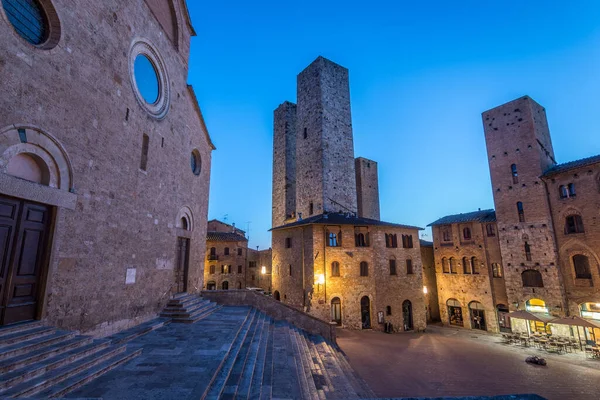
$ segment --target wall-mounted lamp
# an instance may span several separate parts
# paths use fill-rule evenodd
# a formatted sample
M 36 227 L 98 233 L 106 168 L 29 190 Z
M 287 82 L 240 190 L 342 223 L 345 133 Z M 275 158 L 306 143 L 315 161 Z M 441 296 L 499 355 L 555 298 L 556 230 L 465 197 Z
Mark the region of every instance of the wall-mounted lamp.
M 266 274 L 266 266 L 262 266 L 261 269 L 261 274 L 264 275 Z
M 514 302 L 512 303 L 517 310 L 518 310 L 519 306 L 519 302 Z
M 316 274 L 316 279 L 315 283 L 316 283 L 318 287 L 318 291 L 320 291 L 320 285 L 323 285 L 325 283 L 325 279 L 324 274 L 318 274 L 317 276 Z
M 423 286 L 423 293 L 426 294 L 428 293 L 428 288 L 425 286 Z

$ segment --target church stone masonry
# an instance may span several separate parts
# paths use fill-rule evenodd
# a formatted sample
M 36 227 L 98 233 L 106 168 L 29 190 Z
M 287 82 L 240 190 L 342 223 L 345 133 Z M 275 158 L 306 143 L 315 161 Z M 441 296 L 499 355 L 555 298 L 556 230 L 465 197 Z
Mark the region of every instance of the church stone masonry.
M 395 331 L 425 329 L 426 318 L 419 234 L 419 228 L 380 221 L 377 163 L 363 158 L 354 158 L 348 70 L 320 56 L 297 76 L 297 105 L 286 101 L 274 111 L 273 218 L 272 241 L 272 277 L 274 298 L 325 320 L 353 329 L 369 328 L 383 330 L 386 322 L 391 323 Z
M 42 44 L 31 45 L 13 27 L 0 7 L 0 79 L 4 91 L 0 99 L 0 226 L 14 228 L 0 249 L 3 271 L 9 271 L 9 279 L 1 287 L 14 295 L 2 296 L 0 324 L 40 318 L 48 324 L 103 336 L 124 329 L 155 316 L 172 294 L 180 291 L 199 292 L 202 288 L 212 144 L 192 88 L 187 83 L 190 38 L 195 35 L 184 0 L 136 0 L 124 2 L 77 2 L 62 0 L 40 0 L 41 9 L 47 16 L 49 33 Z M 161 83 L 156 104 L 145 103 L 138 91 L 134 63 L 140 53 L 150 60 Z M 6 306 L 15 306 L 18 313 L 9 313 Z M 29 257 L 18 260 L 19 250 Z

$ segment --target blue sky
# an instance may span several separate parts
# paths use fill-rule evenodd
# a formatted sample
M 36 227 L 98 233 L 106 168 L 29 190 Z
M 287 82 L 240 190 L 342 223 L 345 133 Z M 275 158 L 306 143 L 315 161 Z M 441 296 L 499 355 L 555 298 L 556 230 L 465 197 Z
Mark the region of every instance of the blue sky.
M 600 2 L 589 0 L 569 2 L 555 0 L 516 2 L 461 1 L 390 2 L 318 1 L 309 0 L 301 2 L 261 1 L 187 2 L 198 37 L 192 40 L 189 82 L 194 85 L 210 134 L 218 149 L 213 153 L 210 194 L 209 218 L 224 219 L 245 230 L 250 223 L 250 246 L 270 247 L 273 110 L 285 100 L 296 100 L 296 75 L 320 54 L 350 69 L 355 155 L 378 160 L 382 219 L 392 222 L 423 226 L 444 215 L 494 207 L 480 113 L 527 93 L 546 108 L 557 161 L 564 162 L 600 153 Z

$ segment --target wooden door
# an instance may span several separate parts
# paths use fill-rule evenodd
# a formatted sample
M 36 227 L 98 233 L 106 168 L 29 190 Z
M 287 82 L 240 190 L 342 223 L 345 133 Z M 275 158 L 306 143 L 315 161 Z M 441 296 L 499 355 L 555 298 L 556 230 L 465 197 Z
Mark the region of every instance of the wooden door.
M 176 274 L 176 278 L 177 292 L 180 293 L 187 292 L 187 286 L 189 271 L 189 255 L 190 239 L 186 238 L 179 237 L 177 245 L 178 257 L 177 267 Z
M 51 217 L 50 209 L 46 206 L 0 196 L 0 324 L 4 325 L 22 321 L 35 319 L 38 309 L 42 273 L 47 264 L 47 247 L 48 233 Z

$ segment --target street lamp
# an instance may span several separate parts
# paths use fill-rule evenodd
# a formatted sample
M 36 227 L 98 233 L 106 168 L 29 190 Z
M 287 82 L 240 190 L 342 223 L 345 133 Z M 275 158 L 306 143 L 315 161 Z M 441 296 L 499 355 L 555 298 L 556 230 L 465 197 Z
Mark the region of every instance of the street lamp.
M 320 285 L 323 285 L 325 283 L 325 279 L 324 274 L 318 274 L 317 276 L 316 283 L 318 286 L 318 291 L 320 291 Z

